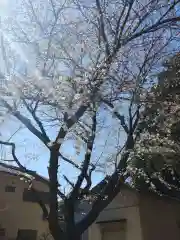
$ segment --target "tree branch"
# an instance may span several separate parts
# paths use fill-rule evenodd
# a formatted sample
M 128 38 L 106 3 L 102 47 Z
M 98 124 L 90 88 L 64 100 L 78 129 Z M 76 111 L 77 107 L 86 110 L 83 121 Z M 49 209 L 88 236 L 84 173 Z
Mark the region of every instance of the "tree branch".
M 92 121 L 93 121 L 92 126 L 92 133 L 88 140 L 87 146 L 87 150 L 85 156 L 85 157 L 82 168 L 80 175 L 79 175 L 76 183 L 71 193 L 71 194 L 70 198 L 75 199 L 77 199 L 79 192 L 78 192 L 84 179 L 86 178 L 87 182 L 86 189 L 91 186 L 91 182 L 89 178 L 90 176 L 90 175 L 88 176 L 87 172 L 89 167 L 90 161 L 91 156 L 94 142 L 96 134 L 96 124 L 97 126 L 96 117 L 96 111 L 94 111 Z
M 163 24 L 165 28 L 166 24 L 172 23 L 174 22 L 178 22 L 180 21 L 180 17 L 173 17 L 175 18 L 171 18 L 160 21 L 158 21 L 154 24 L 151 26 L 144 29 L 143 29 L 137 33 L 136 33 L 130 37 L 125 40 L 123 44 L 124 45 L 133 40 L 143 35 L 148 33 L 157 31 L 158 29 L 162 28 Z
M 39 181 L 49 186 L 49 180 L 41 176 L 34 171 L 33 171 L 29 169 L 28 169 L 21 164 L 17 157 L 15 153 L 15 144 L 13 143 L 2 141 L 0 141 L 0 144 L 8 146 L 11 146 L 12 148 L 12 155 L 16 164 L 18 165 L 18 167 L 7 164 L 0 162 L 0 165 L 4 167 L 18 171 L 22 171 L 20 172 L 25 173 L 35 178 L 35 180 Z M 60 190 L 58 190 L 58 195 L 62 198 L 64 199 L 65 197 L 63 193 L 62 194 Z
M 74 184 L 66 177 L 68 176 L 63 175 L 64 178 L 71 187 L 74 188 Z
M 126 15 L 123 23 L 122 24 L 119 34 L 118 39 L 117 45 L 119 45 L 120 42 L 122 37 L 123 32 L 127 22 L 130 15 L 131 10 L 134 2 L 134 0 L 130 0 L 129 7 Z
M 14 109 L 7 103 L 4 99 L 0 98 L 0 102 L 2 103 L 4 107 L 10 111 L 14 117 L 15 117 L 22 123 L 27 127 L 27 129 L 40 139 L 46 146 L 47 144 L 50 140 L 47 136 L 47 135 L 42 134 L 39 130 L 34 127 L 30 120 L 31 119 L 29 119 L 21 114 L 20 112 Z
M 85 217 L 76 225 L 77 231 L 81 233 L 87 229 L 95 220 L 98 216 L 101 211 L 110 203 L 119 192 L 121 186 L 124 181 L 123 179 L 122 181 L 116 173 L 114 173 L 109 180 L 104 179 L 105 185 L 102 190 L 100 185 L 100 192 L 98 189 L 98 196 L 96 201 L 92 204 L 92 208 L 91 209 Z M 101 185 L 103 181 L 99 184 Z M 106 182 L 107 180 L 107 184 Z
M 126 133 L 127 133 L 128 135 L 129 131 L 127 124 L 126 125 L 124 116 L 120 115 L 118 112 L 114 112 L 115 116 L 120 120 L 121 124 L 121 125 Z M 103 102 L 109 107 L 113 109 L 114 107 L 114 105 L 112 103 L 105 99 L 102 99 Z
M 37 201 L 41 208 L 43 212 L 43 216 L 48 220 L 49 214 L 48 210 L 46 206 L 43 202 L 42 200 L 39 196 L 38 191 L 33 187 L 31 187 L 31 190 L 36 197 Z
M 32 116 L 35 121 L 40 129 L 45 140 L 46 138 L 46 141 L 50 139 L 49 138 L 47 135 L 42 123 L 36 115 L 36 111 L 38 106 L 38 100 L 34 109 L 33 109 L 30 107 L 24 98 L 21 98 L 23 102 L 23 104 L 24 104 L 26 108 Z
M 59 156 L 66 162 L 70 164 L 76 168 L 80 170 L 81 170 L 81 167 L 73 161 L 69 159 L 63 155 L 61 154 L 63 153 L 59 153 Z
M 100 1 L 98 0 L 96 0 L 96 5 L 99 15 L 99 27 L 100 39 L 102 35 L 102 37 L 105 47 L 105 52 L 107 57 L 111 56 L 110 55 L 110 50 L 108 41 L 105 31 L 105 25 L 103 13 L 101 7 Z

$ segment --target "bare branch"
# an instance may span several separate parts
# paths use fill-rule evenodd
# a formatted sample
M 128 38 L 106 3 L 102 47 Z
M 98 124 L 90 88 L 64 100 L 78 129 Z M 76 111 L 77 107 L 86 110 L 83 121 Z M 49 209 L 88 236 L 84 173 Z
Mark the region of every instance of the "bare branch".
M 84 163 L 83 161 L 82 169 L 80 175 L 79 175 L 76 183 L 71 193 L 71 198 L 75 200 L 78 194 L 79 188 L 80 188 L 82 183 L 84 179 L 85 178 L 87 182 L 85 189 L 87 189 L 91 187 L 91 174 L 94 169 L 93 167 L 91 171 L 90 172 L 88 177 L 88 169 L 90 164 L 90 160 L 93 148 L 94 140 L 95 140 L 96 130 L 97 123 L 96 120 L 96 113 L 95 109 L 93 115 L 92 119 L 93 123 L 92 124 L 92 132 L 88 140 L 87 146 L 87 150 L 85 156 Z
M 10 142 L 0 141 L 0 144 L 4 145 L 9 146 L 12 148 L 12 155 L 16 164 L 18 165 L 18 167 L 9 165 L 10 164 L 0 163 L 1 166 L 18 171 L 22 171 L 20 172 L 25 173 L 35 178 L 35 180 L 39 181 L 46 184 L 47 185 L 49 185 L 49 180 L 41 176 L 34 171 L 30 170 L 23 166 L 19 160 L 18 159 L 16 155 L 15 150 L 16 149 L 15 144 Z M 58 195 L 63 198 L 65 198 L 65 197 L 58 189 Z
M 46 145 L 50 140 L 47 136 L 45 136 L 38 130 L 33 126 L 30 120 L 31 119 L 29 119 L 21 114 L 20 112 L 12 108 L 4 99 L 0 98 L 0 102 L 2 103 L 4 107 L 8 109 L 12 114 L 14 116 L 28 128 L 30 132 L 31 132 L 36 136 Z
M 99 32 L 100 38 L 102 37 L 105 47 L 106 56 L 109 57 L 110 55 L 110 50 L 108 41 L 105 31 L 105 27 L 103 12 L 101 8 L 101 5 L 99 0 L 96 0 L 96 4 L 99 15 Z
M 64 156 L 62 153 L 59 153 L 59 156 L 66 162 L 70 164 L 76 168 L 80 170 L 81 170 L 81 167 L 73 161 Z
M 67 176 L 63 175 L 64 178 L 71 187 L 74 188 L 74 184 L 69 180 Z
M 43 212 L 43 217 L 48 220 L 49 213 L 47 208 L 45 204 L 43 202 L 39 195 L 37 190 L 32 186 L 31 188 L 30 188 L 33 193 L 36 197 L 37 201 L 41 208 Z
M 46 141 L 50 139 L 49 138 L 47 135 L 42 123 L 39 119 L 36 114 L 36 111 L 38 107 L 38 101 L 37 101 L 34 109 L 31 108 L 24 98 L 22 98 L 23 103 L 26 108 L 32 116 L 35 121 L 40 129 L 43 135 L 44 139 L 46 139 Z
M 126 125 L 124 116 L 120 115 L 119 113 L 115 111 L 114 113 L 118 120 L 119 119 L 121 123 L 121 125 L 126 133 L 127 133 L 128 135 L 129 131 L 127 124 Z M 110 102 L 104 99 L 101 100 L 108 106 L 113 109 L 114 107 L 114 105 Z
M 154 24 L 151 26 L 144 29 L 139 32 L 136 33 L 130 37 L 126 39 L 124 43 L 123 44 L 123 45 L 126 44 L 131 41 L 139 37 L 148 33 L 154 32 L 163 27 L 167 27 L 169 25 L 167 24 L 178 22 L 180 21 L 180 17 L 176 17 L 172 18 L 166 19 L 159 21 L 158 21 Z
M 134 2 L 134 0 L 130 0 L 130 1 L 127 13 L 121 27 L 119 32 L 118 41 L 116 45 L 115 46 L 115 47 L 120 44 L 121 38 L 122 40 L 122 35 L 127 22 L 130 15 L 131 10 Z

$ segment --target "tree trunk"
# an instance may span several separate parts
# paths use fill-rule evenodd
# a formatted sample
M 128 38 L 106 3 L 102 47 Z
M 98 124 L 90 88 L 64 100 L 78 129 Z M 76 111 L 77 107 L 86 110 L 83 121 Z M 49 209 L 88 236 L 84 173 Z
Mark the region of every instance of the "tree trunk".
M 59 148 L 60 147 L 55 145 L 53 149 L 52 147 L 50 154 L 49 169 L 49 177 L 50 181 L 49 185 L 50 193 L 50 203 L 49 205 L 50 209 L 48 219 L 49 227 L 51 234 L 55 240 L 63 239 L 64 237 L 64 233 L 61 228 L 59 224 L 58 213 L 58 202 L 57 198 L 58 192 L 58 179 L 57 175 L 58 167 L 59 149 Z

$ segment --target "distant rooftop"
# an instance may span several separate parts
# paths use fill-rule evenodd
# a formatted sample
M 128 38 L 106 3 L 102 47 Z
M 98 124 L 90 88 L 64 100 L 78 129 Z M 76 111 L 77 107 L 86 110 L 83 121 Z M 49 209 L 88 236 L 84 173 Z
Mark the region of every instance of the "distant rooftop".
M 3 163 L 3 167 L 1 164 L 0 167 L 0 172 L 7 173 L 11 175 L 15 175 L 21 177 L 30 177 L 31 175 L 21 170 L 19 167 L 10 165 L 8 167 L 8 164 Z M 49 179 L 44 177 L 45 176 L 42 176 L 38 174 L 40 177 L 46 181 L 49 181 Z M 34 172 L 35 174 L 35 171 Z

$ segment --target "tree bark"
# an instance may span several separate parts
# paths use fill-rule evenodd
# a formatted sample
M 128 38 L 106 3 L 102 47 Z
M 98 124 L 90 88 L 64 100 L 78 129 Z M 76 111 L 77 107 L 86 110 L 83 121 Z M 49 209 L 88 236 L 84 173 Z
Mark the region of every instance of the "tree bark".
M 58 212 L 58 202 L 57 198 L 58 192 L 58 180 L 57 175 L 58 167 L 59 149 L 59 148 L 55 146 L 54 149 L 52 149 L 50 153 L 49 170 L 49 176 L 50 182 L 49 186 L 50 192 L 50 203 L 49 205 L 50 209 L 48 218 L 49 228 L 52 235 L 54 239 L 55 240 L 63 239 L 64 235 L 59 223 Z

